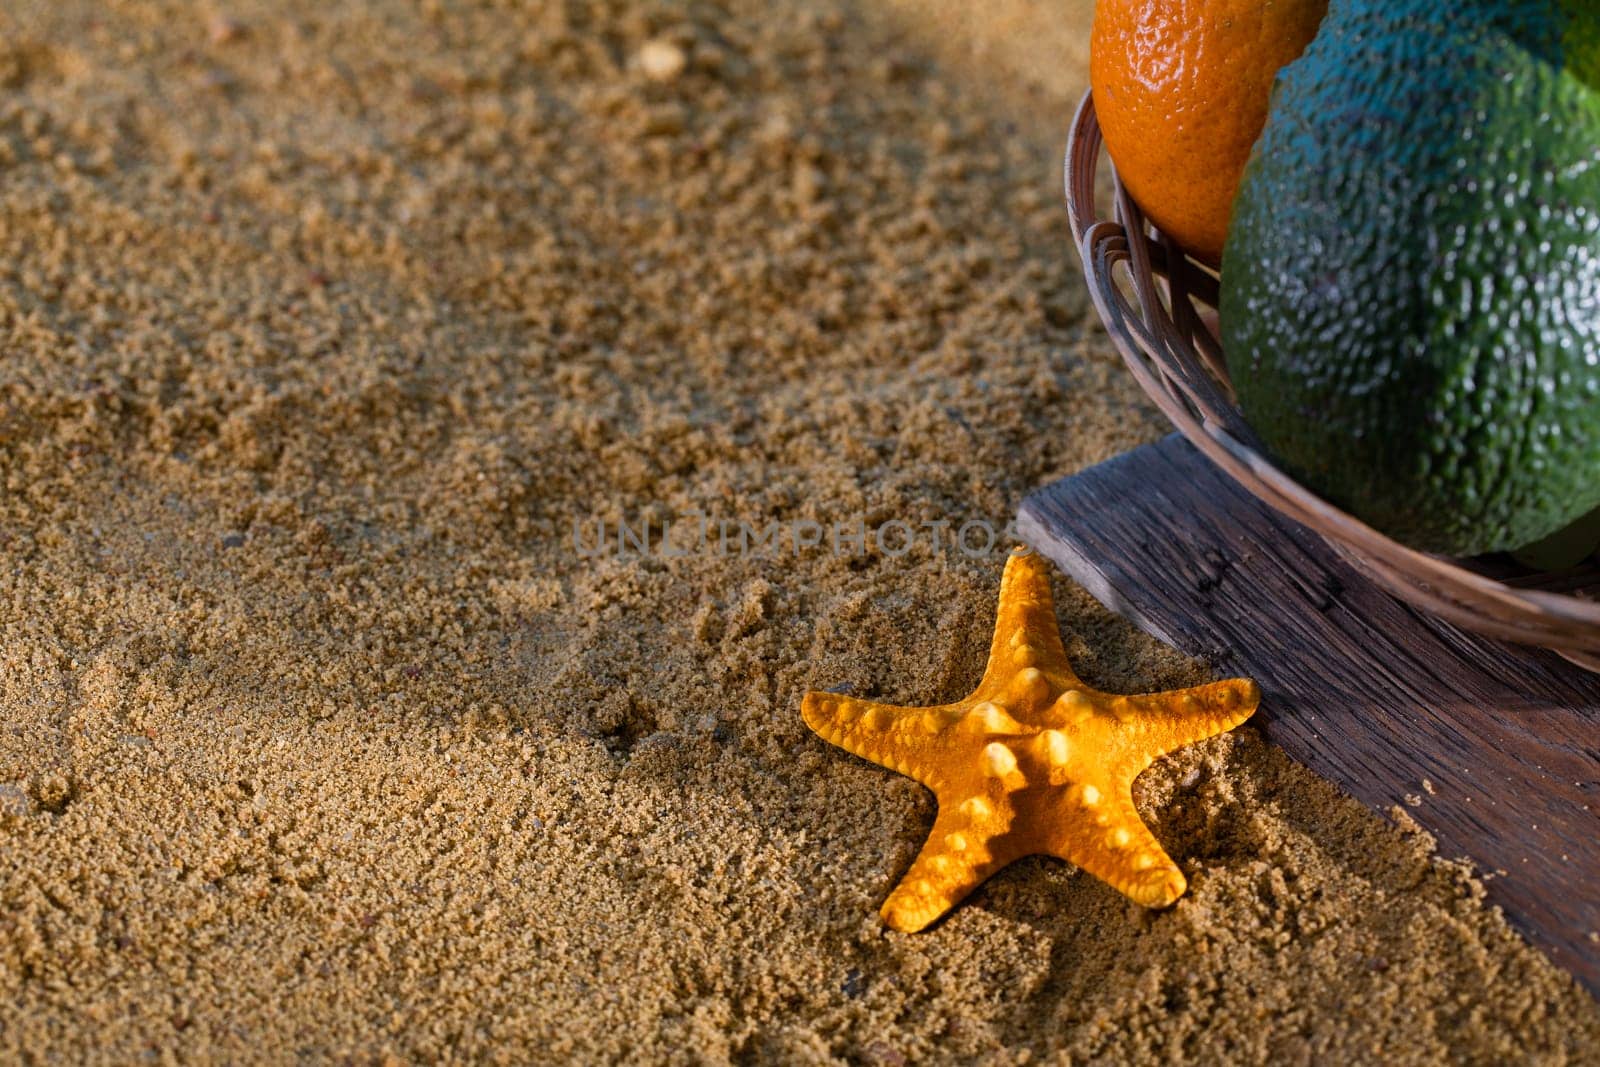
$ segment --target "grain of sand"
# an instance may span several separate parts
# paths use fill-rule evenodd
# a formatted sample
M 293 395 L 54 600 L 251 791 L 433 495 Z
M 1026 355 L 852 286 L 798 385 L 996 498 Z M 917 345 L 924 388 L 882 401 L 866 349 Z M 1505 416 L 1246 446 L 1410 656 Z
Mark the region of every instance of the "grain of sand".
M 1081 74 L 1087 4 L 886 0 L 555 0 L 517 3 L 18 1 L 0 9 L 0 1061 L 278 1061 L 925 1061 L 1595 1062 L 1600 1045 L 1596 1005 L 1511 933 L 1463 870 L 1434 858 L 1426 836 L 1368 813 L 1243 729 L 1163 760 L 1139 782 L 1140 809 L 1191 878 L 1177 907 L 1151 915 L 1058 861 L 1019 862 L 927 935 L 888 934 L 874 912 L 933 816 L 928 792 L 809 736 L 796 713 L 805 688 L 838 686 L 904 703 L 956 698 L 980 673 L 1001 562 L 918 541 L 910 553 L 580 558 L 572 521 L 1003 521 L 1029 489 L 1163 433 L 1087 312 L 1054 189 L 1057 142 Z M 1111 689 L 1182 685 L 1207 676 L 1058 582 L 1058 609 L 1084 676 Z

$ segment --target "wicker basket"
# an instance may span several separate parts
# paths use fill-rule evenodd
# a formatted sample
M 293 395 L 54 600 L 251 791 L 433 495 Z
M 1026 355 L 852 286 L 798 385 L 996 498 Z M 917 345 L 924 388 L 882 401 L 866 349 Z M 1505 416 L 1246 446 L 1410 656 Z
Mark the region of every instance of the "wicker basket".
M 1311 493 L 1268 461 L 1237 407 L 1210 310 L 1218 306 L 1219 278 L 1148 224 L 1112 172 L 1113 219 L 1100 218 L 1096 208 L 1096 187 L 1103 142 L 1091 96 L 1086 96 L 1075 118 L 1066 156 L 1066 192 L 1073 233 L 1092 298 L 1111 338 L 1140 385 L 1189 441 L 1235 480 L 1267 504 L 1317 533 L 1345 560 L 1398 597 L 1461 628 L 1507 641 L 1550 648 L 1590 671 L 1600 671 L 1600 605 L 1588 596 L 1600 590 L 1600 572 L 1591 563 L 1570 572 L 1534 573 L 1499 555 L 1463 560 L 1425 554 L 1399 544 Z

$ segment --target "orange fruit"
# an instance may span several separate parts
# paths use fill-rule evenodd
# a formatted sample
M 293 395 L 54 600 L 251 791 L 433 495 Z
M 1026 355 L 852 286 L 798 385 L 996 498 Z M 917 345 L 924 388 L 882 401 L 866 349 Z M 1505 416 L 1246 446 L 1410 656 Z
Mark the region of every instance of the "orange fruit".
M 1214 264 L 1220 263 L 1233 201 L 1248 158 L 1265 122 L 1272 83 L 1279 69 L 1299 56 L 1313 38 L 1326 11 L 1327 0 L 1097 0 L 1091 36 L 1091 87 L 1106 146 L 1126 188 L 1149 219 L 1193 255 Z

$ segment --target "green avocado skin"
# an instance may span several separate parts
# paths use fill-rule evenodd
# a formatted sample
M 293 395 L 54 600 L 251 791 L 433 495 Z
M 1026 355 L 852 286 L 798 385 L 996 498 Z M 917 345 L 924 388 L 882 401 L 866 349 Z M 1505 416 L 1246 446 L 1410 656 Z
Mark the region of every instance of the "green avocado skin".
M 1277 80 L 1268 120 L 1236 200 L 1223 263 L 1221 320 L 1229 370 L 1247 420 L 1279 462 L 1309 487 L 1398 540 L 1424 550 L 1461 556 L 1514 548 L 1539 540 L 1600 504 L 1600 92 L 1584 80 L 1595 73 L 1600 0 L 1335 0 L 1316 40 Z
M 1559 16 L 1556 20 L 1559 45 L 1567 69 L 1591 88 L 1600 90 L 1600 0 L 1561 0 Z

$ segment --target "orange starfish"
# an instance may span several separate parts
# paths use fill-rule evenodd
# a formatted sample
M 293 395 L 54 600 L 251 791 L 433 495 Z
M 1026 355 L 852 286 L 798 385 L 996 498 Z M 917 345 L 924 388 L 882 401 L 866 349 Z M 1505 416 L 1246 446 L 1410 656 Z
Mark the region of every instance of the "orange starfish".
M 994 637 L 985 676 L 969 698 L 935 707 L 897 707 L 824 692 L 809 692 L 801 705 L 805 722 L 826 741 L 918 781 L 935 791 L 938 817 L 923 850 L 880 910 L 888 925 L 914 933 L 942 916 L 991 875 L 1017 858 L 1040 853 L 1053 855 L 1087 870 L 1144 907 L 1168 907 L 1186 890 L 1186 879 L 1139 817 L 1131 795 L 1132 781 L 1159 756 L 1233 728 L 1253 714 L 1260 696 L 1256 684 L 1243 678 L 1150 695 L 1120 696 L 1097 692 L 1078 679 L 1069 664 L 1054 616 L 1047 566 L 1040 555 L 1012 553 L 1003 576 Z

